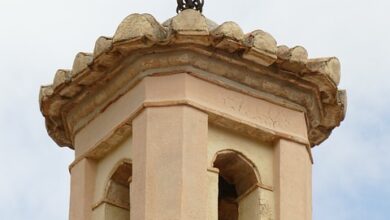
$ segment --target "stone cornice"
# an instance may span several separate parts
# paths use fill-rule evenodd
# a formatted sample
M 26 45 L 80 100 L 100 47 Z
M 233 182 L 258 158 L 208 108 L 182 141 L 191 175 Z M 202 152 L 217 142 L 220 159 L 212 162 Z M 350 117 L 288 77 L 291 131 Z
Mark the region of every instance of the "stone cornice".
M 42 87 L 40 94 L 40 107 L 45 118 L 49 135 L 61 146 L 73 147 L 74 135 L 98 113 L 108 107 L 113 101 L 137 84 L 143 77 L 155 74 L 169 74 L 177 72 L 188 72 L 198 77 L 220 85 L 244 92 L 259 98 L 306 113 L 310 143 L 313 147 L 325 140 L 336 126 L 344 119 L 346 108 L 346 93 L 337 89 L 340 78 L 340 64 L 337 58 L 308 59 L 307 51 L 302 47 L 289 48 L 285 46 L 279 46 L 269 33 L 258 30 L 245 35 L 237 24 L 230 22 L 217 26 L 208 20 L 195 10 L 186 10 L 161 25 L 149 14 L 132 14 L 122 22 L 113 38 L 101 37 L 97 40 L 93 54 L 79 53 L 76 57 L 72 70 L 58 70 L 52 85 Z M 112 94 L 105 93 L 110 90 Z

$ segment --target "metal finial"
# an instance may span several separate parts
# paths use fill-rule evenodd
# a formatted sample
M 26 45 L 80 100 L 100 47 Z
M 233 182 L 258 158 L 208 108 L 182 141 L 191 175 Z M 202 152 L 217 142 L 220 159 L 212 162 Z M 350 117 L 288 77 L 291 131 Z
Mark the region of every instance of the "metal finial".
M 189 9 L 194 9 L 199 11 L 202 12 L 204 3 L 204 0 L 177 0 L 178 5 L 177 9 L 177 13 L 178 13 L 184 10 Z

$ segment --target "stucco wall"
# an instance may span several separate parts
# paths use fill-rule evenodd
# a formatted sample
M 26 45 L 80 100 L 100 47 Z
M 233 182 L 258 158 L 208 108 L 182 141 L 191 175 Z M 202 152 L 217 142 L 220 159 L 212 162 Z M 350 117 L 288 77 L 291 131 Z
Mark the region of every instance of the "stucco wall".
M 255 165 L 260 176 L 260 182 L 269 189 L 258 188 L 241 198 L 239 202 L 239 208 L 240 220 L 268 220 L 275 219 L 275 207 L 273 187 L 274 169 L 274 147 L 272 144 L 261 142 L 261 141 L 226 129 L 211 125 L 209 125 L 208 138 L 208 160 L 210 168 L 217 152 L 228 149 L 238 151 L 248 158 Z M 217 217 L 213 211 L 218 205 L 215 203 L 218 198 L 218 181 L 217 174 L 209 171 L 210 178 L 209 187 L 209 220 L 217 220 Z
M 229 149 L 235 150 L 240 152 L 254 163 L 260 173 L 261 179 L 262 184 L 269 186 L 273 186 L 273 146 L 270 144 L 264 143 L 259 140 L 242 135 L 236 132 L 225 129 L 211 125 L 209 125 L 208 158 L 209 165 L 211 168 L 216 153 L 222 150 Z
M 109 179 L 112 174 L 118 163 L 124 160 L 131 161 L 132 159 L 131 155 L 132 145 L 132 137 L 128 137 L 125 141 L 121 143 L 118 147 L 103 158 L 97 162 L 97 167 L 95 187 L 95 193 L 94 198 L 95 204 L 101 201 L 104 197 L 105 190 Z

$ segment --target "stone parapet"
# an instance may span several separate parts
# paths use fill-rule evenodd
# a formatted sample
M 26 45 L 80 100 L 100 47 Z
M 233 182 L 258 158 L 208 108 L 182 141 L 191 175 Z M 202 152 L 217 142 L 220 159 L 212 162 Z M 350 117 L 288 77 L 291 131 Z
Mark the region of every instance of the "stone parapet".
M 94 116 L 103 111 L 117 99 L 136 85 L 146 76 L 181 73 L 188 73 L 218 85 L 251 95 L 272 103 L 305 113 L 307 122 L 309 144 L 314 147 L 326 139 L 334 128 L 344 119 L 346 110 L 346 91 L 339 91 L 337 87 L 340 81 L 340 63 L 337 58 L 308 59 L 308 52 L 302 47 L 277 46 L 276 40 L 269 34 L 258 29 L 246 35 L 236 23 L 228 22 L 218 26 L 195 10 L 186 10 L 161 25 L 149 14 L 134 14 L 127 17 L 119 26 L 113 38 L 101 36 L 97 41 L 93 54 L 80 53 L 76 56 L 72 70 L 58 70 L 52 85 L 42 87 L 39 96 L 41 110 L 45 118 L 48 132 L 57 144 L 74 148 L 75 134 L 92 121 Z

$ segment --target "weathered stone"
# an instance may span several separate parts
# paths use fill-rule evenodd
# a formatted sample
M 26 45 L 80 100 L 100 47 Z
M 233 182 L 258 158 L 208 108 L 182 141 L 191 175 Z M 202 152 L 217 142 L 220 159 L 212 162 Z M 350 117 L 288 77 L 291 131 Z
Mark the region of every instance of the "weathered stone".
M 208 35 L 209 31 L 208 24 L 205 17 L 199 12 L 195 10 L 189 9 L 190 10 L 185 10 L 180 13 L 171 20 L 171 24 L 170 25 L 171 31 L 172 31 L 180 35 Z
M 215 22 L 211 20 L 206 17 L 204 18 L 206 18 L 206 22 L 208 27 L 208 30 L 211 31 L 215 29 L 217 26 L 218 28 L 218 24 Z
M 141 38 L 146 37 L 153 41 L 159 41 L 163 40 L 166 36 L 166 32 L 164 28 L 156 21 L 154 17 L 149 14 L 133 14 L 125 18 L 119 26 L 114 36 L 113 41 L 114 43 L 122 41 L 126 41 L 137 40 Z
M 341 106 L 342 104 L 342 109 L 343 113 L 342 115 L 342 119 L 343 121 L 346 115 L 348 105 L 348 101 L 347 92 L 346 90 L 340 90 L 337 92 L 337 96 L 338 104 L 339 102 Z
M 58 70 L 55 75 L 55 76 L 52 87 L 54 91 L 57 87 L 66 83 L 69 83 L 71 80 L 71 71 L 69 70 Z
M 44 105 L 43 111 L 45 111 L 48 117 L 49 115 L 51 118 L 55 118 L 59 119 L 60 115 L 61 117 L 61 112 L 63 105 L 67 103 L 67 100 L 59 98 L 60 97 L 56 97 L 49 101 L 46 105 Z M 62 122 L 61 121 L 57 121 L 57 124 L 62 124 Z
M 329 137 L 330 133 L 331 132 L 325 132 L 318 128 L 314 128 L 309 131 L 309 138 L 314 141 L 311 142 L 312 147 L 313 147 L 320 144 Z
M 340 81 L 340 64 L 339 60 L 335 57 L 332 57 L 328 58 L 308 59 L 307 67 L 309 71 L 314 72 L 328 76 L 336 85 L 339 85 Z
M 45 123 L 46 123 L 46 127 L 48 128 L 50 127 L 55 129 L 53 129 L 48 130 L 48 132 L 49 136 L 60 146 L 68 146 L 72 144 L 68 138 L 63 138 L 67 136 L 66 135 L 64 130 L 62 130 L 63 124 L 60 122 L 59 121 L 57 117 L 52 117 L 54 118 L 48 118 Z
M 339 106 L 337 105 L 331 105 L 325 104 L 324 107 L 325 117 L 323 117 L 323 121 L 321 123 L 322 126 L 325 127 L 331 127 L 335 125 L 335 124 L 339 125 L 339 124 L 342 120 L 344 117 L 343 109 Z
M 126 18 L 120 25 L 113 39 L 102 37 L 97 40 L 93 55 L 81 53 L 76 56 L 72 72 L 61 70 L 57 72 L 53 85 L 41 88 L 39 100 L 49 135 L 61 146 L 67 146 L 74 149 L 76 159 L 70 167 L 72 178 L 70 220 L 107 219 L 216 219 L 220 216 L 230 215 L 240 219 L 311 219 L 311 169 L 313 160 L 310 148 L 323 142 L 345 117 L 346 105 L 346 91 L 338 91 L 340 66 L 337 58 L 327 58 L 307 61 L 308 53 L 303 47 L 277 46 L 275 39 L 267 33 L 259 30 L 245 35 L 237 24 L 230 21 L 217 26 L 197 11 L 189 9 L 181 12 L 162 26 L 149 14 L 133 14 Z M 233 202 L 221 206 L 221 201 Z
M 220 38 L 227 37 L 237 41 L 242 41 L 244 37 L 244 34 L 240 26 L 234 22 L 226 22 L 216 28 L 211 32 L 211 35 L 216 38 Z
M 42 108 L 42 104 L 44 100 L 48 97 L 49 97 L 53 95 L 53 89 L 51 85 L 47 86 L 41 86 L 39 94 L 39 102 Z
M 215 47 L 219 48 L 220 49 L 226 50 L 231 53 L 241 48 L 243 48 L 242 41 L 244 37 L 244 34 L 242 30 L 236 23 L 232 22 L 226 22 L 216 28 L 211 32 L 211 36 L 212 36 L 215 42 Z
M 128 44 L 123 44 L 125 45 L 117 46 L 113 49 L 108 51 L 100 56 L 96 57 L 93 62 L 94 62 L 94 67 L 90 70 L 94 72 L 97 71 L 104 71 L 109 68 L 114 66 L 124 57 L 126 53 L 121 53 L 127 51 L 131 51 L 131 46 L 128 46 Z M 145 44 L 144 46 L 140 47 L 141 48 L 145 48 Z M 122 46 L 125 49 L 121 49 Z
M 93 84 L 99 79 L 103 77 L 105 72 L 103 71 L 90 71 L 90 72 L 82 77 L 78 83 L 79 85 L 88 86 Z
M 91 64 L 93 60 L 93 55 L 89 53 L 85 53 L 81 52 L 77 54 L 73 64 L 71 75 L 72 78 L 76 77 L 76 76 L 87 68 L 89 64 Z
M 304 47 L 298 46 L 295 47 L 290 50 L 290 52 L 291 56 L 290 61 L 293 62 L 305 64 L 307 63 L 308 56 L 308 52 L 307 51 Z
M 291 53 L 290 48 L 284 45 L 282 45 L 277 47 L 277 57 L 280 59 L 285 61 L 286 60 L 290 60 L 291 56 Z
M 268 33 L 261 30 L 256 30 L 246 35 L 245 38 L 244 42 L 247 46 L 256 48 L 258 50 L 274 55 L 276 55 L 277 49 L 277 43 L 275 39 Z
M 279 46 L 277 50 L 278 61 L 277 61 L 279 68 L 290 71 L 291 72 L 299 74 L 304 71 L 307 62 L 308 54 L 305 48 L 298 46 L 295 47 L 290 49 L 286 46 Z
M 112 46 L 112 38 L 102 36 L 101 38 L 100 36 L 96 42 L 94 50 L 93 57 L 95 58 L 99 56 L 103 53 L 109 50 Z
M 277 47 L 275 39 L 267 33 L 259 30 L 244 35 L 240 27 L 233 22 L 226 22 L 219 26 L 195 10 L 186 10 L 161 25 L 149 14 L 134 14 L 126 18 L 119 26 L 113 40 L 108 37 L 101 37 L 97 40 L 93 55 L 84 53 L 78 54 L 75 60 L 72 72 L 57 72 L 52 88 L 44 89 L 44 93 L 49 95 L 40 95 L 40 103 L 44 98 L 46 107 L 41 109 L 44 115 L 58 114 L 57 110 L 61 109 L 62 105 L 71 106 L 75 103 L 81 103 L 91 95 L 94 91 L 119 75 L 114 69 L 119 68 L 127 68 L 127 73 L 122 80 L 115 80 L 115 85 L 122 89 L 128 81 L 134 83 L 150 74 L 153 69 L 166 68 L 177 71 L 193 72 L 197 69 L 214 74 L 214 76 L 199 73 L 198 77 L 205 78 L 225 86 L 230 83 L 219 81 L 214 78 L 222 77 L 250 87 L 257 93 L 262 93 L 261 98 L 275 102 L 296 109 L 307 112 L 309 131 L 324 133 L 313 135 L 309 139 L 313 144 L 322 142 L 321 138 L 326 138 L 334 127 L 338 125 L 335 120 L 329 120 L 327 126 L 322 125 L 325 110 L 322 105 L 334 105 L 334 112 L 344 109 L 344 105 L 338 101 L 336 86 L 340 79 L 340 65 L 337 58 L 324 58 L 307 61 L 307 51 L 302 47 L 289 48 L 285 46 Z M 71 128 L 64 128 L 60 122 L 58 130 L 68 130 L 72 132 L 77 132 L 79 128 L 77 123 L 78 119 L 72 119 L 72 123 L 67 124 Z M 88 111 L 104 108 L 103 103 L 110 103 L 106 96 L 99 102 L 87 107 Z M 313 94 L 302 94 L 301 88 L 309 88 L 313 89 Z M 71 134 L 62 133 L 54 136 L 68 135 L 60 139 L 72 139 Z M 55 111 L 50 107 L 55 101 Z M 176 51 L 172 51 L 173 47 L 181 48 Z M 74 131 L 70 126 L 77 126 Z M 121 66 L 124 61 L 127 66 Z M 157 43 L 159 47 L 152 47 Z M 48 128 L 49 130 L 57 127 Z
M 211 20 L 206 17 L 205 17 L 208 30 L 210 32 L 219 26 L 218 25 L 218 24 Z M 163 26 L 169 29 L 170 29 L 171 23 L 172 25 L 172 19 L 174 18 L 171 18 L 162 23 Z
M 71 98 L 78 94 L 82 89 L 82 86 L 81 86 L 77 84 L 74 84 L 70 85 L 63 89 L 59 92 L 59 95 L 66 98 Z
M 273 64 L 277 59 L 276 52 L 277 54 L 277 43 L 275 39 L 269 34 L 261 30 L 257 30 L 245 36 L 244 43 L 249 48 L 248 52 L 243 55 L 244 58 L 258 63 L 265 66 L 269 66 Z
M 255 48 L 250 48 L 247 52 L 243 54 L 243 58 L 254 62 L 267 67 L 273 64 L 277 59 L 276 55 L 273 55 L 265 52 L 261 50 L 259 50 Z

